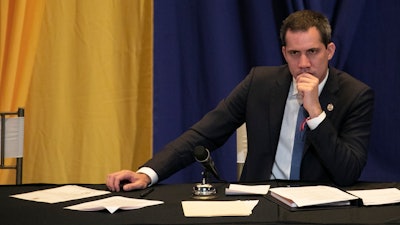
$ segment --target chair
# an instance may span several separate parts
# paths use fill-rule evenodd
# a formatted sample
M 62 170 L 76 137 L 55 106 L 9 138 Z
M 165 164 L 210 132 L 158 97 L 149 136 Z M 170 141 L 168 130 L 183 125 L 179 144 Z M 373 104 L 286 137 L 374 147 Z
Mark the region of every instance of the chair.
M 246 159 L 248 146 L 247 145 L 247 138 L 246 123 L 243 124 L 243 125 L 236 130 L 237 151 L 237 178 L 239 182 L 240 178 L 243 168 L 244 164 Z
M 20 108 L 15 112 L 0 112 L 1 120 L 1 127 L 0 131 L 1 135 L 0 143 L 1 147 L 0 156 L 0 169 L 16 169 L 16 184 L 18 185 L 22 184 L 22 171 L 23 157 L 24 135 L 24 108 Z M 15 165 L 5 165 L 5 158 L 16 158 L 16 162 Z

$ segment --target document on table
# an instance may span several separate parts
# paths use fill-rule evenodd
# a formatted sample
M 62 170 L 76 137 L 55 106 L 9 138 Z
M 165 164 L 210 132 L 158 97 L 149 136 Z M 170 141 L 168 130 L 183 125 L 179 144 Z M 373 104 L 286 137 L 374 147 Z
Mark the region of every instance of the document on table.
M 265 195 L 268 193 L 270 186 L 271 185 L 245 185 L 235 184 L 231 184 L 228 186 L 230 187 L 225 189 L 225 194 L 228 195 Z
M 252 211 L 257 204 L 259 200 L 236 200 L 232 201 L 182 201 L 182 206 L 185 217 L 211 217 L 232 216 L 248 216 L 252 214 Z
M 73 200 L 90 197 L 108 194 L 111 192 L 107 191 L 99 190 L 78 186 L 79 185 L 66 185 L 64 186 L 31 192 L 27 193 L 12 195 L 10 197 L 18 198 L 20 199 L 39 202 L 51 203 L 55 203 L 68 201 Z
M 70 206 L 64 208 L 66 209 L 82 211 L 97 211 L 105 209 L 112 213 L 113 213 L 119 209 L 126 210 L 140 209 L 141 208 L 161 204 L 165 202 L 154 200 L 150 200 L 130 198 L 119 196 L 115 196 L 107 198 L 93 201 Z
M 292 207 L 317 206 L 327 205 L 326 206 L 350 205 L 350 201 L 358 199 L 357 197 L 339 189 L 334 187 L 327 186 L 321 185 L 315 186 L 286 187 L 270 188 L 271 196 L 272 196 L 286 204 Z
M 399 203 L 400 201 L 400 190 L 396 188 L 385 188 L 381 189 L 360 190 L 356 190 L 346 191 L 362 199 L 364 205 L 368 206 L 371 205 L 379 205 L 390 204 Z

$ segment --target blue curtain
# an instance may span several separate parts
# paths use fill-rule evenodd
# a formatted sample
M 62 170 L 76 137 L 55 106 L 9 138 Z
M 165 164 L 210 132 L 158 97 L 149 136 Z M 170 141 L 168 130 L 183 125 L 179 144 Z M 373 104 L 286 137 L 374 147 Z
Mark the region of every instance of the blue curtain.
M 400 10 L 400 1 L 396 0 L 320 0 L 298 1 L 254 0 L 154 0 L 154 134 L 153 147 L 155 152 L 159 151 L 164 145 L 179 135 L 197 121 L 231 91 L 246 75 L 252 66 L 261 65 L 279 65 L 284 63 L 279 42 L 279 30 L 282 20 L 292 12 L 303 9 L 312 9 L 324 13 L 331 22 L 333 30 L 333 40 L 337 46 L 336 56 L 331 60 L 331 65 L 346 71 L 372 87 L 376 93 L 376 101 L 373 130 L 367 166 L 361 179 L 372 181 L 400 181 L 400 166 L 397 162 L 400 157 L 400 150 L 396 142 L 400 135 L 400 114 L 399 110 L 400 96 L 400 40 L 400 20 L 397 15 Z M 221 176 L 230 181 L 236 180 L 236 146 L 235 137 L 233 136 L 227 143 L 212 155 Z M 200 181 L 201 166 L 196 163 L 165 180 L 165 183 L 194 182 Z

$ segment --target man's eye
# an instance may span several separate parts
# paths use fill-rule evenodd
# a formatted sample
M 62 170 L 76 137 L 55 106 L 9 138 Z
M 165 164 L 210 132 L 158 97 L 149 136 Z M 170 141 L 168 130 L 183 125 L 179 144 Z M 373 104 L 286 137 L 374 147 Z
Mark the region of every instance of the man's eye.
M 289 51 L 289 54 L 293 56 L 300 54 L 299 53 L 299 51 Z
M 314 55 L 312 54 L 317 54 L 318 52 L 318 50 L 316 49 L 310 49 L 306 52 L 309 54 Z

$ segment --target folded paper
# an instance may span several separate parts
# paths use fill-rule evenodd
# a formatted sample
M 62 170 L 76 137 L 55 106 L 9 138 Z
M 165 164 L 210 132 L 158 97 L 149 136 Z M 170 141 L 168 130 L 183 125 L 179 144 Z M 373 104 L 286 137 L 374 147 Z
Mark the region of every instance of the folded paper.
M 119 209 L 124 210 L 129 210 L 138 209 L 150 206 L 159 205 L 157 204 L 162 204 L 165 202 L 154 200 L 150 200 L 130 198 L 119 196 L 115 196 L 107 198 L 88 202 L 79 204 L 66 207 L 64 208 L 66 209 L 82 211 L 97 211 L 105 209 L 111 213 L 113 213 Z

